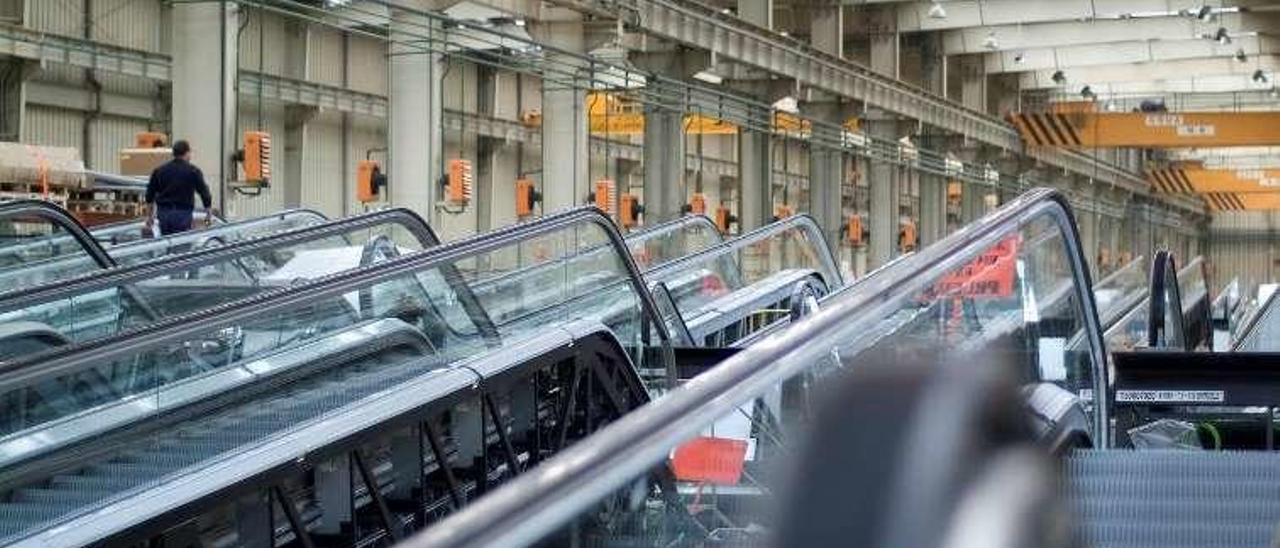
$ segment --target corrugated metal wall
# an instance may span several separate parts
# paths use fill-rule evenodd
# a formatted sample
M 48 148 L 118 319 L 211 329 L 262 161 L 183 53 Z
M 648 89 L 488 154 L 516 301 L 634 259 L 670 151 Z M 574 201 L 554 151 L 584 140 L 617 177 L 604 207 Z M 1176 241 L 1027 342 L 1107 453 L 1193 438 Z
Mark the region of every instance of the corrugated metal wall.
M 348 167 L 342 164 L 342 128 L 341 115 L 337 113 L 322 113 L 311 120 L 307 127 L 306 146 L 303 156 L 303 171 L 301 197 L 302 203 L 319 210 L 332 217 L 344 216 L 344 200 L 350 199 L 346 193 L 346 174 Z
M 1280 214 L 1273 212 L 1237 212 L 1216 214 L 1212 223 L 1208 243 L 1209 254 L 1215 269 L 1215 285 L 1221 285 L 1238 276 L 1245 289 L 1250 289 L 1261 283 L 1272 283 L 1278 281 L 1280 273 L 1277 263 L 1280 257 Z
M 83 117 L 81 113 L 62 109 L 31 105 L 25 109 L 22 132 L 22 142 L 33 144 L 70 147 L 79 147 L 82 135 Z

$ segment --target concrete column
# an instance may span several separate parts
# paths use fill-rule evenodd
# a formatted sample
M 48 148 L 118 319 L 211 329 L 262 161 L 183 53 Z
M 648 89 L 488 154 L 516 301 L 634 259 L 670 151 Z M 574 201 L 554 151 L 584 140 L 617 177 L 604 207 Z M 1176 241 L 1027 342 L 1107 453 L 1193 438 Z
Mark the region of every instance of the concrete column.
M 1099 246 L 1098 241 L 1098 221 L 1099 215 L 1097 211 L 1098 204 L 1094 198 L 1090 197 L 1089 202 L 1081 207 L 1074 209 L 1075 218 L 1083 252 L 1089 265 L 1092 274 L 1098 274 L 1098 267 L 1097 263 Z
M 740 18 L 761 27 L 773 29 L 773 0 L 737 0 L 737 13 Z
M 921 173 L 919 178 L 920 192 L 920 219 L 919 234 L 922 246 L 929 245 L 942 239 L 947 233 L 947 179 L 943 176 L 925 173 Z
M 683 113 L 651 105 L 645 105 L 645 126 L 643 138 L 643 163 L 644 167 L 643 188 L 646 211 L 645 224 L 657 224 L 680 216 L 687 196 L 687 187 L 685 179 L 685 149 L 684 118 Z
M 871 11 L 868 18 L 870 45 L 870 66 L 872 70 L 893 78 L 900 78 L 900 38 L 896 23 L 896 10 L 889 8 Z
M 235 131 L 237 100 L 234 88 L 238 55 L 237 32 L 240 11 L 234 3 L 179 3 L 172 6 L 171 42 L 173 54 L 172 93 L 173 138 L 191 141 L 194 152 L 194 161 L 202 170 L 219 208 L 224 209 L 228 183 L 235 175 L 230 159 L 237 146 Z
M 868 179 L 870 204 L 870 230 L 868 264 L 868 270 L 884 265 L 898 253 L 898 236 L 900 216 L 900 192 L 898 176 L 900 171 L 897 166 L 891 163 L 879 161 L 869 161 Z M 867 133 L 873 137 L 888 141 L 897 141 L 897 121 L 890 119 L 864 121 L 864 126 Z
M 921 45 L 921 68 L 922 84 L 925 89 L 936 95 L 944 97 L 947 95 L 947 82 L 948 74 L 946 58 L 941 46 L 941 34 L 934 32 L 921 33 L 920 39 Z
M 961 84 L 961 102 L 965 107 L 983 112 L 987 112 L 987 79 L 984 67 L 984 57 L 980 54 L 962 56 L 960 60 Z
M 544 211 L 549 212 L 584 203 L 590 191 L 588 152 L 589 138 L 586 99 L 586 92 L 579 87 L 587 84 L 586 79 L 580 82 L 562 81 L 567 77 L 561 68 L 556 75 L 550 75 L 555 81 L 543 79 L 542 108 L 542 186 L 544 198 Z M 573 20 L 547 23 L 540 26 L 542 40 L 549 45 L 572 52 L 579 52 L 584 50 L 584 34 L 581 21 Z M 564 67 L 580 64 L 580 59 L 564 55 L 548 54 L 548 66 Z
M 287 207 L 300 207 L 302 203 L 302 190 L 304 183 L 305 156 L 308 152 L 308 125 L 316 113 L 316 109 L 297 105 L 290 105 L 285 107 L 284 133 L 281 145 L 284 177 L 280 180 L 271 181 L 273 186 L 279 185 L 282 194 L 283 204 Z M 285 21 L 285 61 L 284 72 L 287 77 L 299 80 L 308 80 L 308 62 L 310 45 L 309 34 L 309 25 L 305 22 L 290 19 Z M 263 67 L 254 67 L 261 72 Z
M 413 45 L 425 34 L 444 34 L 438 23 L 413 12 L 393 10 L 390 29 L 389 64 L 388 177 L 390 205 L 413 208 L 430 223 L 438 223 L 435 207 L 438 201 L 443 170 L 443 139 L 442 122 L 444 69 L 442 56 L 424 51 L 424 46 Z
M 285 108 L 285 133 L 283 137 L 283 152 L 282 156 L 285 178 L 280 182 L 283 196 L 283 206 L 288 207 L 302 207 L 302 190 L 304 183 L 304 168 L 305 156 L 308 152 L 307 142 L 308 124 L 315 114 L 317 109 L 309 107 L 292 105 Z
M 744 232 L 769 223 L 772 217 L 772 175 L 773 165 L 770 135 L 764 132 L 750 131 L 740 131 L 738 137 L 739 181 L 740 189 L 739 220 L 740 230 Z
M 843 57 L 844 9 L 839 1 L 829 1 L 811 6 L 810 33 L 811 44 L 816 49 L 822 52 L 839 57 Z
M 837 246 L 841 240 L 841 230 L 845 224 L 845 216 L 843 206 L 843 188 L 846 177 L 846 164 L 844 155 L 841 150 L 819 146 L 809 146 L 809 210 L 822 229 L 830 245 Z M 840 141 L 839 123 L 845 119 L 846 110 L 843 104 L 826 103 L 805 105 L 805 115 L 826 124 L 813 127 L 814 140 L 828 143 Z

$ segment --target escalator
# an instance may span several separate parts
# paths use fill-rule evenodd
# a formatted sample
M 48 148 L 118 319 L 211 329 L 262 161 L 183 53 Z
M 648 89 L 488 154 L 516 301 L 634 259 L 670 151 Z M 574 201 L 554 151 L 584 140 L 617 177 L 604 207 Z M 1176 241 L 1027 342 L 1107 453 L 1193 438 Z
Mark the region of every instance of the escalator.
M 211 307 L 261 292 L 373 263 L 408 252 L 436 246 L 440 240 L 418 215 L 406 209 L 389 209 L 180 254 L 151 261 L 118 267 L 90 276 L 82 276 L 60 284 L 29 287 L 0 294 L 0 360 L 11 360 L 46 347 L 103 337 L 161 319 Z
M 670 338 L 612 222 L 594 210 L 577 210 L 157 322 L 119 335 L 54 351 L 40 361 L 0 364 L 0 399 L 6 424 L 0 442 L 0 542 L 18 545 L 74 545 L 94 543 L 363 545 L 390 540 L 434 522 L 649 400 L 640 371 L 669 371 L 671 363 L 651 363 L 647 347 L 670 346 Z M 628 278 L 635 314 L 646 318 L 612 327 L 601 324 L 592 312 L 567 313 L 534 329 L 493 323 L 469 286 L 495 274 L 485 267 L 538 239 L 571 237 L 610 241 L 616 253 L 606 285 Z
M 5 280 L 5 287 L 25 287 L 58 281 L 115 266 L 116 262 L 76 219 L 63 209 L 50 203 L 36 200 L 0 201 L 0 279 Z
M 1280 372 L 1272 356 L 1256 354 L 1248 364 L 1231 354 L 1163 350 L 1108 352 L 1067 201 L 1053 192 L 1036 189 L 965 229 L 838 292 L 815 313 L 733 354 L 687 384 L 638 409 L 440 524 L 406 541 L 407 546 L 630 546 L 705 545 L 738 546 L 1268 546 L 1280 524 L 1280 458 L 1271 453 L 1134 450 L 1112 436 L 1114 413 L 1141 405 L 1280 405 Z M 1152 318 L 1181 315 L 1181 302 L 1157 297 Z M 1171 260 L 1153 272 L 1174 272 Z
M 1242 324 L 1232 347 L 1234 352 L 1273 352 L 1280 351 L 1280 299 L 1276 298 L 1280 291 L 1273 291 Z

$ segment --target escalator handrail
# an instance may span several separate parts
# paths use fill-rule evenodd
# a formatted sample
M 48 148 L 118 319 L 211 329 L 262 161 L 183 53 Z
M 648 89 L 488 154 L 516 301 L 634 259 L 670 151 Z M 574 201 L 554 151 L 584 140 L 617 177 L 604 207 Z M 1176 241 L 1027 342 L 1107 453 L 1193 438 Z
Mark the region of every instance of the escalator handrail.
M 0 294 L 0 312 L 15 310 L 36 304 L 53 301 L 131 284 L 173 272 L 189 271 L 264 250 L 279 248 L 375 226 L 395 223 L 407 228 L 425 247 L 439 245 L 440 239 L 431 227 L 415 212 L 406 208 L 391 208 L 319 224 L 306 226 L 262 237 L 151 260 L 77 277 L 55 285 L 44 285 L 26 288 L 9 293 Z
M 22 199 L 0 203 L 0 219 L 21 216 L 34 216 L 42 218 L 55 224 L 72 236 L 90 258 L 103 269 L 115 267 L 116 263 L 100 244 L 78 220 L 64 209 L 46 201 Z
M 888 268 L 858 280 L 841 298 L 786 330 L 741 351 L 690 382 L 626 416 L 482 499 L 403 544 L 407 547 L 444 546 L 511 545 L 514 539 L 540 538 L 564 518 L 578 513 L 664 459 L 673 445 L 696 434 L 703 424 L 736 411 L 744 396 L 751 397 L 803 371 L 809 364 L 797 362 L 795 352 L 820 351 L 812 345 L 841 331 L 851 318 L 868 317 L 866 309 L 919 286 L 918 275 L 942 261 L 968 257 L 974 245 L 990 243 L 1031 216 L 1054 209 L 1059 211 L 1073 273 L 1078 284 L 1094 360 L 1095 392 L 1106 396 L 1107 359 L 1092 297 L 1091 283 L 1076 224 L 1066 198 L 1055 190 L 1034 189 L 980 220 Z M 1094 427 L 1106 447 L 1107 405 L 1095 405 Z
M 1269 312 L 1276 304 L 1278 296 L 1280 296 L 1280 289 L 1271 292 L 1266 301 L 1261 304 L 1244 324 L 1241 334 L 1233 343 L 1232 347 L 1232 351 L 1241 351 L 1247 341 L 1252 339 L 1255 331 L 1259 326 L 1263 319 L 1268 316 Z
M 695 253 L 650 269 L 645 274 L 657 280 L 668 272 L 681 270 L 691 264 L 697 264 L 707 258 L 741 246 L 745 243 L 758 239 L 762 240 L 773 234 L 780 233 L 796 227 L 809 234 L 817 244 L 820 261 L 824 270 L 832 275 L 833 280 L 826 280 L 831 287 L 837 287 L 845 285 L 826 237 L 814 218 L 806 214 L 797 214 L 776 222 L 768 224 Z
M 39 380 L 59 377 L 98 366 L 105 360 L 135 355 L 143 348 L 189 340 L 214 331 L 222 326 L 270 316 L 275 313 L 326 298 L 335 298 L 359 288 L 434 268 L 451 269 L 456 261 L 504 247 L 514 240 L 519 241 L 554 232 L 582 223 L 590 223 L 601 227 L 619 255 L 644 313 L 652 319 L 653 329 L 661 340 L 663 358 L 673 384 L 676 376 L 671 336 L 615 224 L 604 212 L 592 206 L 571 209 L 528 222 L 454 241 L 418 252 L 397 257 L 368 266 L 336 273 L 289 286 L 273 289 L 196 311 L 167 318 L 106 337 L 86 341 L 13 362 L 0 362 L 0 394 Z M 462 276 L 446 274 L 445 278 L 456 289 L 464 302 L 475 299 Z M 498 332 L 486 315 L 480 318 L 472 315 L 484 337 L 493 340 Z M 476 313 L 484 315 L 481 307 Z
M 122 255 L 139 248 L 171 248 L 176 240 L 185 240 L 193 242 L 201 241 L 211 237 L 218 237 L 218 233 L 232 232 L 257 225 L 281 221 L 294 216 L 312 216 L 322 223 L 329 220 L 327 216 L 316 210 L 308 208 L 296 208 L 284 210 L 274 214 L 240 220 L 228 223 L 224 223 L 198 230 L 193 230 L 167 236 L 163 235 L 155 238 L 139 239 L 113 247 L 113 254 Z
M 1170 333 L 1177 334 L 1179 344 L 1185 345 L 1186 335 L 1182 319 L 1182 306 L 1177 274 L 1176 262 L 1171 252 L 1162 249 L 1154 255 L 1148 301 L 1147 348 L 1159 348 L 1159 332 L 1162 327 L 1166 334 L 1166 343 Z M 1174 316 L 1177 325 L 1171 326 L 1164 325 L 1166 304 L 1164 297 L 1167 291 L 1172 292 L 1173 298 L 1171 304 L 1178 313 Z
M 645 226 L 638 230 L 633 231 L 628 234 L 628 239 L 632 239 L 637 237 L 644 239 L 658 233 L 674 230 L 679 227 L 687 225 L 703 225 L 722 240 L 723 234 L 711 219 L 701 214 L 685 214 L 677 218 L 653 225 Z

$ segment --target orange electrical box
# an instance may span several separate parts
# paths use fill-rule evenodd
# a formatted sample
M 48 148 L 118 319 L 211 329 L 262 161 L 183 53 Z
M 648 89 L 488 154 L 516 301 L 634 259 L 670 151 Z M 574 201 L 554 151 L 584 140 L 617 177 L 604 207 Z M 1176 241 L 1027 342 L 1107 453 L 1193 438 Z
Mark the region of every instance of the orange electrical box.
M 960 203 L 961 201 L 963 189 L 962 184 L 958 181 L 948 181 L 947 188 L 947 199 L 949 203 L 955 205 Z
M 918 244 L 918 235 L 915 223 L 910 221 L 906 221 L 901 225 L 899 233 L 899 245 L 902 252 L 914 251 Z
M 168 143 L 168 139 L 166 134 L 159 132 L 154 132 L 148 131 L 146 132 L 140 132 L 135 135 L 135 148 L 147 149 L 154 148 L 162 148 L 166 147 Z
M 448 202 L 455 205 L 466 205 L 472 197 L 473 174 L 471 161 L 463 159 L 454 159 L 449 161 L 445 187 L 445 197 Z
M 715 222 L 719 230 L 724 233 L 728 233 L 730 225 L 738 222 L 737 217 L 731 214 L 729 208 L 722 206 L 718 206 L 715 212 Z
M 620 197 L 619 212 L 620 220 L 620 224 L 625 227 L 630 228 L 639 224 L 639 218 L 644 212 L 644 208 L 637 197 L 629 193 L 623 193 Z
M 271 177 L 271 141 L 268 133 L 261 131 L 245 131 L 243 137 L 243 158 L 244 178 L 245 182 L 263 186 L 269 185 Z
M 589 201 L 598 208 L 607 213 L 612 214 L 616 186 L 614 181 L 609 179 L 600 179 L 595 182 L 594 189 L 589 197 Z
M 775 206 L 775 212 L 774 216 L 775 220 L 780 220 L 785 219 L 795 214 L 794 207 L 784 204 Z
M 542 200 L 541 194 L 537 191 L 532 180 L 522 178 L 516 181 L 516 198 L 515 207 L 517 217 L 522 218 L 530 216 L 534 213 L 534 205 Z
M 864 226 L 862 216 L 857 214 L 849 216 L 846 231 L 846 237 L 848 242 L 855 247 L 862 247 L 866 242 L 867 232 Z
M 688 212 L 695 215 L 705 215 L 707 210 L 706 199 L 704 193 L 694 193 L 691 198 L 687 210 Z
M 376 161 L 368 160 L 362 160 L 357 164 L 356 185 L 356 190 L 357 200 L 363 203 L 373 202 L 379 199 L 380 188 L 386 185 L 386 177 L 380 172 L 380 167 Z

